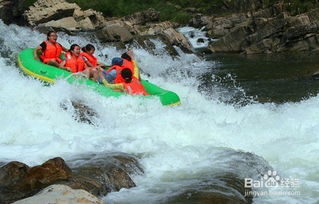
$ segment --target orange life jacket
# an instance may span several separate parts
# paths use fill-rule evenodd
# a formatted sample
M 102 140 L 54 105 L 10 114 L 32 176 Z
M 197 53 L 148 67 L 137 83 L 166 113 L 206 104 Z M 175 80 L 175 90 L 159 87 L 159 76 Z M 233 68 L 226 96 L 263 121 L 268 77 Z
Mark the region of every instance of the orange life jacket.
M 133 77 L 131 82 L 128 83 L 124 82 L 123 83 L 125 91 L 129 94 L 136 95 L 149 95 L 146 91 L 142 83 L 135 77 Z
M 81 56 L 83 56 L 87 58 L 88 60 L 94 67 L 97 66 L 98 62 L 96 57 L 85 52 L 81 52 Z
M 131 71 L 133 75 L 134 72 L 134 65 L 132 61 L 128 61 L 128 60 L 122 58 L 123 60 L 123 62 L 122 67 L 125 68 L 129 68 Z
M 71 68 L 70 69 L 70 70 L 72 73 L 81 72 L 84 70 L 85 66 L 85 62 L 82 57 L 78 56 L 79 57 L 74 56 L 69 52 L 67 52 L 66 55 L 66 62 L 65 67 Z
M 48 41 L 44 41 L 46 45 L 46 48 L 42 53 L 40 57 L 44 63 L 46 63 L 53 59 L 59 62 L 62 62 L 62 59 L 61 61 L 60 56 L 62 52 L 62 46 L 58 43 L 49 43 Z
M 106 72 L 106 74 L 107 74 L 113 70 L 116 70 L 116 76 L 114 80 L 114 83 L 123 83 L 125 80 L 122 78 L 121 73 L 121 72 L 125 67 L 117 65 L 113 65 L 113 66 L 109 68 Z
M 133 62 L 131 62 L 125 59 L 123 59 L 123 64 L 121 66 L 117 65 L 114 65 L 108 69 L 106 73 L 108 73 L 113 70 L 115 69 L 116 71 L 116 78 L 114 79 L 114 83 L 122 83 L 126 81 L 122 78 L 121 73 L 121 71 L 125 68 L 129 68 L 133 74 L 134 72 L 134 66 Z

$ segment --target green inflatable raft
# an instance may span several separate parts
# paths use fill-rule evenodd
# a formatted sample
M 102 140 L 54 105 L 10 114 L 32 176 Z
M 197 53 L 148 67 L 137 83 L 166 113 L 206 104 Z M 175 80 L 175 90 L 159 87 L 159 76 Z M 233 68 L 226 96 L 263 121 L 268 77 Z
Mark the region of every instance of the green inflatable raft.
M 106 87 L 102 84 L 97 83 L 89 79 L 81 77 L 80 78 L 73 75 L 68 71 L 51 66 L 43 63 L 38 60 L 34 59 L 33 54 L 33 49 L 29 48 L 21 51 L 18 56 L 18 64 L 21 69 L 27 74 L 34 77 L 49 83 L 54 83 L 56 79 L 63 78 L 72 84 L 74 83 L 86 85 L 90 89 L 94 90 L 103 96 L 110 97 L 119 97 L 123 95 L 127 95 L 126 93 L 114 91 L 113 89 Z M 165 90 L 153 84 L 146 80 L 141 80 L 146 90 L 151 96 L 136 96 L 138 97 L 149 98 L 154 97 L 158 97 L 162 105 L 173 106 L 181 104 L 179 96 L 175 93 L 171 91 Z

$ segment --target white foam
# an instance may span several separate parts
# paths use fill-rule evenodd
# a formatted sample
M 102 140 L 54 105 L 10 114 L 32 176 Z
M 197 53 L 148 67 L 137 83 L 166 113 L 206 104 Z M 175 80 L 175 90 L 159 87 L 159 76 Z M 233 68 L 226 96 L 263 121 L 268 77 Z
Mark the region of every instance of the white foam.
M 32 165 L 38 164 L 52 157 L 59 156 L 69 158 L 73 155 L 88 152 L 119 151 L 141 155 L 141 162 L 145 170 L 145 175 L 134 177 L 136 188 L 109 194 L 105 199 L 110 203 L 124 201 L 129 198 L 134 203 L 155 201 L 176 193 L 176 189 L 192 184 L 196 179 L 202 178 L 209 172 L 228 170 L 230 158 L 220 156 L 221 152 L 227 152 L 223 147 L 255 153 L 264 158 L 278 171 L 287 176 L 293 176 L 301 180 L 301 197 L 285 197 L 283 202 L 304 201 L 315 202 L 318 198 L 319 181 L 318 174 L 319 161 L 318 156 L 319 135 L 317 130 L 319 122 L 319 96 L 297 103 L 288 103 L 278 106 L 271 104 L 254 104 L 239 108 L 213 100 L 209 100 L 197 92 L 197 80 L 184 71 L 204 70 L 214 65 L 214 62 L 204 61 L 193 55 L 184 55 L 179 58 L 173 59 L 164 53 L 158 57 L 140 49 L 135 50 L 140 67 L 150 74 L 149 80 L 160 86 L 178 93 L 183 105 L 176 107 L 164 107 L 155 99 L 142 100 L 136 97 L 126 96 L 118 99 L 102 97 L 95 93 L 84 88 L 71 86 L 62 80 L 51 86 L 45 86 L 40 82 L 21 74 L 12 62 L 8 62 L 10 56 L 0 58 L 0 161 L 17 160 Z M 19 51 L 24 48 L 37 46 L 46 36 L 28 28 L 0 25 L 0 40 L 5 40 L 3 49 L 16 56 Z M 99 116 L 95 121 L 96 126 L 76 122 L 72 117 L 73 111 L 64 111 L 59 105 L 72 100 L 79 100 L 96 110 Z M 90 42 L 88 38 L 71 37 L 60 34 L 59 41 L 67 46 L 70 38 L 75 42 Z M 103 47 L 98 44 L 101 53 L 116 57 L 122 52 L 111 47 Z M 269 198 L 271 203 L 278 198 Z M 260 202 L 269 200 L 263 197 Z M 247 169 L 238 169 L 239 173 Z M 216 166 L 220 169 L 211 168 Z

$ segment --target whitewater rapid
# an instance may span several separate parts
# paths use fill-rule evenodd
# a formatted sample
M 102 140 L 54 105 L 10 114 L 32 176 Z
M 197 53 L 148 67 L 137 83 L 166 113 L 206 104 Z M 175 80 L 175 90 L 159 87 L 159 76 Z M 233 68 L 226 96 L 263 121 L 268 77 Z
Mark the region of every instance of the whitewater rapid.
M 279 172 L 281 176 L 300 179 L 300 196 L 272 196 L 255 198 L 254 203 L 315 203 L 319 201 L 319 133 L 319 100 L 318 96 L 296 103 L 287 103 L 279 105 L 254 103 L 241 107 L 223 103 L 199 93 L 197 89 L 198 83 L 196 76 L 214 67 L 216 62 L 203 60 L 193 54 L 185 54 L 180 51 L 181 57 L 173 59 L 164 51 L 161 42 L 156 41 L 157 53 L 152 54 L 142 49 L 134 49 L 139 66 L 151 76 L 141 76 L 164 88 L 174 91 L 181 97 L 182 105 L 175 107 L 164 107 L 156 99 L 144 100 L 128 96 L 117 99 L 103 97 L 82 87 L 75 87 L 62 80 L 51 86 L 46 86 L 39 81 L 23 75 L 17 67 L 15 61 L 18 53 L 21 49 L 38 46 L 46 36 L 30 29 L 11 25 L 7 26 L 0 22 L 0 106 L 0 162 L 16 160 L 32 165 L 40 164 L 50 158 L 60 156 L 67 159 L 79 154 L 94 152 L 122 152 L 138 155 L 145 171 L 145 175 L 136 175 L 133 179 L 137 187 L 108 194 L 104 199 L 109 203 L 142 203 L 140 202 L 153 203 L 175 194 L 182 188 L 193 184 L 195 180 L 200 180 L 219 172 L 232 171 L 238 174 L 250 176 L 259 168 L 263 169 L 272 168 Z M 61 102 L 71 106 L 71 100 L 80 101 L 95 110 L 99 116 L 93 119 L 94 125 L 76 122 L 73 118 L 71 109 L 64 111 L 61 107 Z M 119 55 L 124 51 L 111 47 L 105 47 L 89 38 L 70 36 L 59 33 L 58 41 L 66 47 L 73 43 L 84 45 L 89 42 L 93 43 L 101 56 L 107 54 L 109 63 L 111 58 Z M 257 163 L 253 168 L 243 165 L 233 166 L 233 161 L 244 162 L 243 152 L 251 152 L 263 158 L 268 162 Z M 218 98 L 219 92 L 213 94 Z

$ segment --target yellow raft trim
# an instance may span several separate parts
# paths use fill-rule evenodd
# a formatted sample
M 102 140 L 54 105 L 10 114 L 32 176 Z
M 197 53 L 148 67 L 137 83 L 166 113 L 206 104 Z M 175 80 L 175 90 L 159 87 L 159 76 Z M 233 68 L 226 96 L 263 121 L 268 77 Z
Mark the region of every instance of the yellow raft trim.
M 177 106 L 181 105 L 181 101 L 178 101 L 178 102 L 171 104 L 167 105 L 170 106 Z
M 24 66 L 21 61 L 20 57 L 18 57 L 18 61 L 17 59 L 19 67 L 27 74 L 31 76 L 42 80 L 50 83 L 54 83 L 56 81 L 52 79 L 44 76 L 42 76 L 31 71 Z

